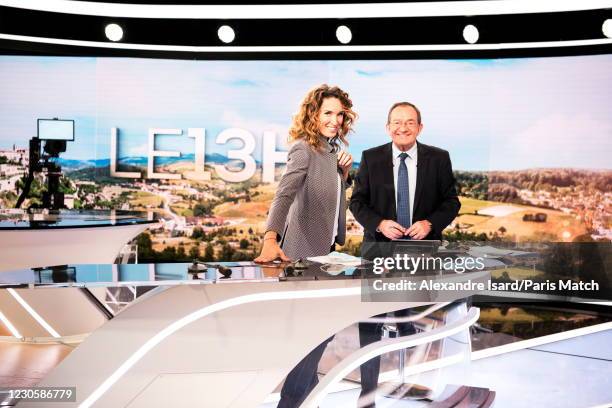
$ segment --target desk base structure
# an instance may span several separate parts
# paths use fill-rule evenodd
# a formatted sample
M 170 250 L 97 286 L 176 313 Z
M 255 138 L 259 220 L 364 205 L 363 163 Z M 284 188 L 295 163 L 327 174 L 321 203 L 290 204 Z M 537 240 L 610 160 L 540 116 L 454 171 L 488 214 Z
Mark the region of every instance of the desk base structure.
M 428 302 L 361 302 L 361 280 L 346 280 L 273 282 L 233 283 L 160 287 L 136 300 L 130 307 L 95 331 L 37 386 L 42 387 L 76 387 L 77 403 L 54 403 L 54 407 L 146 407 L 163 406 L 184 407 L 203 406 L 235 408 L 257 407 L 307 353 L 331 335 L 356 322 L 374 315 L 404 308 L 422 306 Z M 18 407 L 39 407 L 39 403 L 22 401 Z

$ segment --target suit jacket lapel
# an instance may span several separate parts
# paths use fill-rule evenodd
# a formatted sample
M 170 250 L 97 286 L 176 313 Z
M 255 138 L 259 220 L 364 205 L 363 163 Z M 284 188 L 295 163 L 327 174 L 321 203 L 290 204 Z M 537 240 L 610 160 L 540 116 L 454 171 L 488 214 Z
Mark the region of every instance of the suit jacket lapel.
M 383 161 L 382 165 L 383 169 L 383 185 L 387 186 L 386 191 L 387 193 L 386 202 L 389 203 L 390 211 L 390 219 L 394 220 L 397 218 L 396 207 L 396 194 L 394 184 L 394 176 L 393 169 L 394 159 L 392 149 L 392 143 L 388 143 L 385 147 L 383 157 L 382 156 Z
M 428 159 L 427 150 L 421 144 L 417 142 L 417 176 L 415 192 L 413 212 L 412 217 L 416 214 L 420 201 L 420 199 L 423 189 L 425 183 L 427 163 Z

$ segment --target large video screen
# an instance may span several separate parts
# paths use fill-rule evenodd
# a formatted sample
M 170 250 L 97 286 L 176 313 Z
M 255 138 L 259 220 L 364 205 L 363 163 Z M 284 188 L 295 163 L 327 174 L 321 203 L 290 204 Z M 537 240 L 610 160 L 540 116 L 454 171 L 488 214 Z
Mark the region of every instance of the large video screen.
M 612 237 L 612 115 L 612 55 L 567 57 L 455 60 L 213 61 L 200 61 L 127 58 L 47 57 L 1 56 L 0 65 L 0 206 L 8 209 L 15 205 L 28 164 L 28 141 L 37 133 L 37 118 L 74 119 L 75 137 L 57 160 L 65 173 L 61 184 L 69 207 L 79 209 L 138 209 L 158 212 L 164 219 L 163 226 L 138 238 L 142 257 L 159 260 L 187 259 L 195 255 L 223 260 L 251 259 L 257 254 L 270 206 L 286 161 L 288 127 L 306 91 L 322 83 L 337 85 L 348 92 L 359 116 L 347 148 L 354 158 L 354 172 L 365 149 L 391 142 L 385 127 L 389 108 L 394 102 L 409 101 L 420 108 L 424 128 L 417 141 L 449 151 L 462 207 L 458 216 L 443 232 L 446 240 L 541 242 L 609 241 Z M 347 212 L 347 242 L 341 250 L 357 254 L 364 230 Z M 39 178 L 26 205 L 38 201 L 45 182 Z

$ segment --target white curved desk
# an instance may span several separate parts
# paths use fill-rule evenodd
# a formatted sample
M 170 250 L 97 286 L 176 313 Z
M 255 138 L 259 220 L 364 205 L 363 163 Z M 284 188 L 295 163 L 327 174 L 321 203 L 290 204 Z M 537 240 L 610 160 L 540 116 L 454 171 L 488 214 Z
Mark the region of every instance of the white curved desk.
M 187 407 L 202 406 L 220 408 L 257 407 L 308 352 L 328 337 L 351 324 L 373 315 L 432 302 L 361 302 L 361 279 L 349 277 L 320 280 L 288 280 L 282 283 L 276 278 L 259 274 L 250 279 L 208 280 L 185 280 L 159 287 L 136 300 L 132 305 L 95 331 L 37 386 L 43 387 L 76 386 L 77 403 L 53 403 L 57 407 L 153 407 L 158 406 Z M 469 279 L 486 282 L 490 274 L 483 272 L 449 276 L 450 280 Z M 37 407 L 38 403 L 21 402 L 18 407 Z M 101 284 L 91 281 L 84 286 Z M 60 285 L 83 285 L 78 282 Z
M 2 256 L 0 256 L 0 272 L 22 268 L 79 263 L 113 263 L 123 245 L 124 245 L 157 221 L 148 218 L 147 214 L 123 211 L 61 211 L 59 215 L 47 214 L 30 214 L 8 210 L 0 213 L 0 240 L 2 247 Z

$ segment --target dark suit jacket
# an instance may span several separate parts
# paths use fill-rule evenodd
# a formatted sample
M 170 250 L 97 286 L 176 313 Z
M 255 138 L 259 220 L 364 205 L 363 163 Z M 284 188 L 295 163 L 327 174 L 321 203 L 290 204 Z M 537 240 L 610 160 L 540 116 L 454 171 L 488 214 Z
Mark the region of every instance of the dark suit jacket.
M 350 209 L 356 219 L 364 228 L 364 242 L 379 242 L 390 241 L 381 233 L 375 231 L 383 219 L 397 220 L 393 169 L 392 142 L 384 145 L 369 149 L 363 152 L 359 168 L 354 183 L 354 188 L 350 203 Z M 451 223 L 457 215 L 460 208 L 449 153 L 444 150 L 417 142 L 418 155 L 417 162 L 417 180 L 412 221 L 429 220 L 432 225 L 432 230 L 425 239 L 441 239 L 442 230 Z

